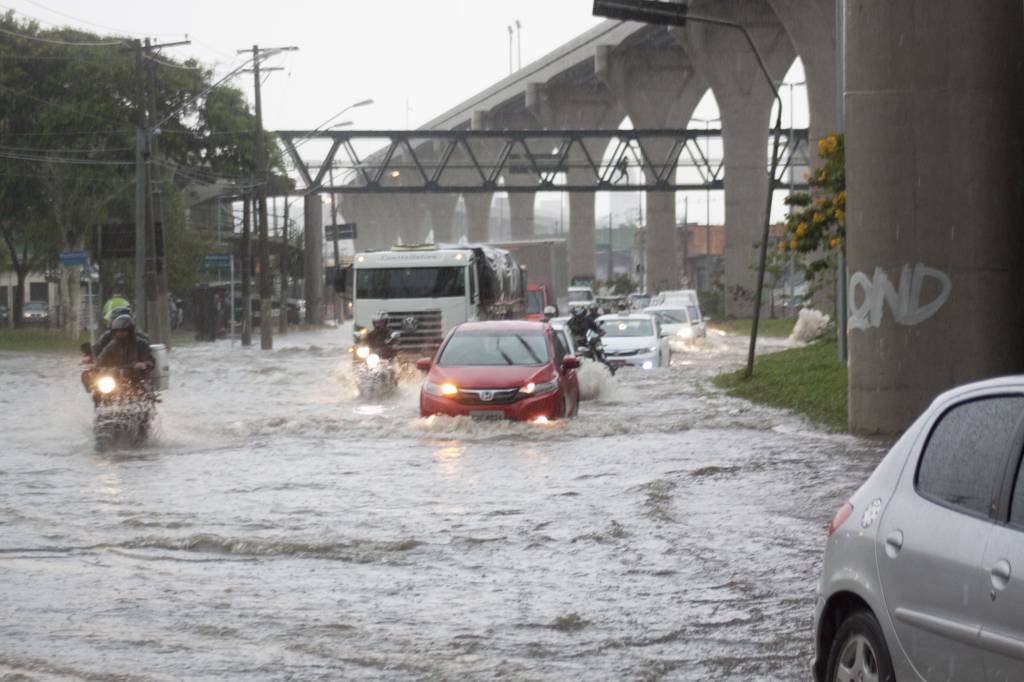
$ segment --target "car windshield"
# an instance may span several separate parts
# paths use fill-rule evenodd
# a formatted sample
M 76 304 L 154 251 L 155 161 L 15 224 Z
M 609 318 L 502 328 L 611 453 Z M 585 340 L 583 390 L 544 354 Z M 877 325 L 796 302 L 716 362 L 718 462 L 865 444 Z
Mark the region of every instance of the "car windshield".
M 689 311 L 690 319 L 697 322 L 700 318 L 697 307 L 695 306 L 689 306 L 687 310 Z
M 543 305 L 544 301 L 542 292 L 538 290 L 529 291 L 527 297 L 527 305 L 526 312 L 529 314 L 538 314 L 543 312 Z
M 588 291 L 569 291 L 569 302 L 587 302 L 593 300 L 593 294 Z
M 686 312 L 683 310 L 659 310 L 655 311 L 651 311 L 658 319 L 663 324 L 685 324 L 689 322 Z
M 649 337 L 654 336 L 652 324 L 650 320 L 642 319 L 611 319 L 601 320 L 600 324 L 605 331 L 608 337 Z
M 518 365 L 531 366 L 542 365 L 550 361 L 545 335 L 539 331 L 530 332 L 457 332 L 446 345 L 438 362 L 439 366 L 501 366 Z
M 48 307 L 46 303 L 40 302 L 30 302 L 25 304 L 24 309 L 33 311 L 44 310 Z
M 460 297 L 465 295 L 465 267 L 424 267 L 422 268 L 391 268 L 361 269 L 357 271 L 357 297 L 365 299 L 426 298 Z

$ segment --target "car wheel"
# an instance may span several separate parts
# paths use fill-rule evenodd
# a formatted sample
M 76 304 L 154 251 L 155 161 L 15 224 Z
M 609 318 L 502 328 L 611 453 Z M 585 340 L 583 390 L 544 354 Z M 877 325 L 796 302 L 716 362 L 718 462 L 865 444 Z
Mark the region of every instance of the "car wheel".
M 858 611 L 846 619 L 840 627 L 833 640 L 829 655 L 826 681 L 831 682 L 894 682 L 895 678 L 890 655 L 880 626 L 876 618 L 867 611 Z

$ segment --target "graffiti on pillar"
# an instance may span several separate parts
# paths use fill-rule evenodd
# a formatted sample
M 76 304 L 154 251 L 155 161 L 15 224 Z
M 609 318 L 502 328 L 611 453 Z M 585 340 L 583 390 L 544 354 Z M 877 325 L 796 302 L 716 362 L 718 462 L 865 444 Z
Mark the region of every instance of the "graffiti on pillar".
M 863 272 L 856 272 L 851 277 L 849 285 L 849 298 L 850 308 L 849 329 L 878 328 L 882 322 L 884 309 L 887 304 L 896 323 L 907 326 L 918 325 L 931 317 L 947 302 L 953 286 L 948 275 L 942 271 L 920 264 L 914 266 L 904 265 L 901 269 L 897 288 L 882 267 L 876 267 L 872 278 Z M 930 290 L 927 301 L 921 298 L 927 285 Z

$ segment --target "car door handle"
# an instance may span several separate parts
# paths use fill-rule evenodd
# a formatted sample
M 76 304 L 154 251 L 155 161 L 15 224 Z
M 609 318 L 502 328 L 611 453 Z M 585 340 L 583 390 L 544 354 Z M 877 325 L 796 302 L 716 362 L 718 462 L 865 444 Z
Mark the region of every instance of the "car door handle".
M 1009 561 L 1004 559 L 996 562 L 990 569 L 992 584 L 994 588 L 1002 590 L 1007 586 L 1011 577 L 1012 571 Z
M 901 530 L 894 530 L 885 537 L 886 551 L 887 555 L 891 558 L 895 558 L 896 556 L 902 548 L 904 541 L 904 536 Z

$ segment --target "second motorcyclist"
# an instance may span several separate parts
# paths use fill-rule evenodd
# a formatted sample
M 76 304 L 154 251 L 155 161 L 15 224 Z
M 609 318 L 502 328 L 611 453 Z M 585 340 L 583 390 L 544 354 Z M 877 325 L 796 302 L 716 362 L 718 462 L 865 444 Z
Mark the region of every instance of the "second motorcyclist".
M 596 317 L 591 315 L 587 309 L 581 306 L 573 308 L 571 317 L 567 324 L 568 327 L 573 336 L 574 342 L 577 348 L 586 347 L 591 346 L 587 338 L 588 332 L 592 332 L 598 337 L 603 336 L 606 332 L 596 323 Z
M 361 340 L 367 345 L 371 353 L 375 353 L 383 360 L 393 359 L 397 354 L 394 344 L 397 334 L 388 330 L 388 314 L 382 310 L 376 312 L 372 319 L 372 328 Z

